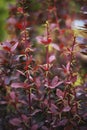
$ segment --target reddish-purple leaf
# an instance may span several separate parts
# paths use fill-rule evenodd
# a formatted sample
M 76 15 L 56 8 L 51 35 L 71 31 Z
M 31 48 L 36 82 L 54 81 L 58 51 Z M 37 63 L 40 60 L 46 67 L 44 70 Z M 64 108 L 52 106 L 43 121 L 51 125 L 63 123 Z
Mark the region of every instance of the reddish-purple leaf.
M 42 111 L 40 109 L 36 109 L 32 114 L 32 116 L 34 116 L 38 113 Z
M 19 13 L 23 13 L 23 8 L 22 7 L 18 7 L 17 10 Z
M 71 80 L 73 84 L 75 81 L 76 83 L 77 77 L 77 75 L 73 76 Z
M 64 119 L 58 122 L 58 126 L 65 126 L 67 124 L 68 120 L 69 119 Z
M 38 76 L 35 80 L 35 83 L 38 88 L 41 86 L 41 82 L 39 77 Z
M 13 88 L 17 88 L 15 89 L 19 88 L 22 88 L 26 85 L 23 83 L 12 83 L 11 86 Z
M 23 120 L 23 122 L 28 122 L 29 118 L 25 115 L 23 113 L 21 116 Z
M 51 46 L 58 51 L 60 51 L 60 49 L 58 45 L 54 43 L 52 43 Z
M 56 59 L 55 55 L 51 55 L 49 58 L 49 63 L 53 62 L 55 59 L 56 61 Z
M 70 68 L 70 62 L 68 62 L 66 66 L 67 72 L 69 72 Z
M 9 122 L 11 124 L 14 126 L 20 126 L 22 122 L 19 118 L 12 118 L 14 119 L 10 119 Z
M 83 119 L 86 120 L 87 118 L 87 114 L 86 112 L 83 116 Z
M 72 130 L 73 126 L 72 125 L 68 125 L 64 127 L 64 130 Z
M 57 84 L 49 86 L 52 90 L 53 89 L 57 87 L 63 83 L 63 81 L 59 81 Z
M 7 102 L 5 101 L 0 101 L 0 104 L 5 105 L 3 104 L 7 104 Z
M 42 130 L 47 130 L 49 129 L 45 126 L 42 126 Z
M 32 126 L 31 129 L 32 130 L 38 130 L 38 125 L 36 124 Z
M 69 112 L 71 110 L 70 106 L 65 106 L 63 110 L 63 112 Z
M 15 100 L 16 96 L 15 92 L 11 91 L 13 92 L 10 92 L 10 96 L 12 100 Z
M 59 89 L 56 90 L 56 94 L 59 98 L 63 99 L 64 95 L 64 92 Z
M 68 62 L 66 66 L 62 65 L 64 73 L 69 74 L 70 72 L 70 62 Z
M 10 52 L 11 50 L 11 48 L 7 46 L 5 46 L 2 48 L 6 51 Z
M 19 128 L 16 130 L 23 130 L 23 128 Z
M 50 109 L 52 113 L 56 113 L 57 111 L 57 106 L 55 104 L 51 103 Z
M 18 70 L 17 71 L 17 72 L 24 76 L 25 76 L 25 75 L 22 71 Z
M 58 76 L 55 76 L 52 81 L 51 85 L 54 86 L 58 83 L 58 78 L 59 80 Z
M 16 42 L 11 48 L 12 53 L 17 47 L 18 46 L 18 42 Z
M 19 100 L 17 101 L 23 105 L 27 105 L 27 102 L 23 100 Z

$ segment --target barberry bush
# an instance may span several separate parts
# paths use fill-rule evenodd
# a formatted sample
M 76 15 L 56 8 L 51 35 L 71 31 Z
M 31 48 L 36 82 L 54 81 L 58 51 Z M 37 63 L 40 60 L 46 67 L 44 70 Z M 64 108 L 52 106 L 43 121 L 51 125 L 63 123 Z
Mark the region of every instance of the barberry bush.
M 71 25 L 72 19 L 69 15 L 73 13 L 73 9 L 68 15 L 67 13 L 69 10 L 68 6 L 71 4 L 68 0 L 64 1 L 51 1 L 29 0 L 31 1 L 25 0 L 17 0 L 16 6 L 11 6 L 9 12 L 10 16 L 7 20 L 7 30 L 10 36 L 9 40 L 5 41 L 0 44 L 0 109 L 1 113 L 0 117 L 1 121 L 1 129 L 6 130 L 68 130 L 80 130 L 82 126 L 86 124 L 87 113 L 83 113 L 81 110 L 81 100 L 79 97 L 79 92 L 81 91 L 83 92 L 85 88 L 84 86 L 87 76 L 83 74 L 80 76 L 81 71 L 81 66 L 76 56 L 75 48 L 77 45 L 76 38 L 71 30 Z M 63 7 L 63 12 L 60 8 L 60 5 Z

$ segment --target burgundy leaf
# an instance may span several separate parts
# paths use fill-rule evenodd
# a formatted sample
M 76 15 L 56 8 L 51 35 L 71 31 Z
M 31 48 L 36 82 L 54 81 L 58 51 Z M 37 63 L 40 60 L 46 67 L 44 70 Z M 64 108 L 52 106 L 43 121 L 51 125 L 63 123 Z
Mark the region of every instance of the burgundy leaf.
M 60 81 L 58 80 L 58 76 L 55 76 L 52 81 L 50 86 L 48 86 L 52 89 L 56 88 L 57 87 L 63 83 L 65 81 Z
M 52 89 L 53 89 L 57 87 L 63 83 L 63 81 L 61 81 L 56 84 L 52 86 L 48 86 Z
M 17 72 L 24 76 L 25 76 L 25 75 L 22 71 L 18 70 L 17 71 Z
M 15 100 L 16 96 L 15 92 L 11 91 L 13 92 L 10 92 L 10 96 L 12 100 Z
M 83 116 L 83 119 L 86 120 L 87 118 L 87 114 L 86 112 Z
M 39 77 L 38 76 L 35 80 L 35 83 L 38 88 L 41 86 L 41 82 Z
M 57 111 L 57 106 L 55 104 L 51 103 L 50 109 L 52 113 L 56 113 Z
M 64 92 L 59 89 L 56 90 L 56 94 L 59 98 L 63 99 L 64 95 Z
M 11 48 L 7 46 L 5 46 L 2 48 L 6 51 L 10 52 L 11 50 Z
M 20 126 L 20 125 L 22 121 L 18 118 L 12 118 L 14 119 L 10 119 L 9 122 L 11 124 L 14 126 Z
M 17 88 L 15 89 L 19 88 L 22 88 L 26 85 L 23 83 L 12 83 L 11 86 L 13 88 Z
M 32 116 L 34 116 L 38 113 L 42 111 L 40 109 L 36 109 L 32 114 Z
M 23 128 L 19 128 L 16 130 L 23 130 Z
M 69 119 L 65 119 L 61 120 L 59 123 L 58 121 L 58 126 L 65 126 L 67 124 L 68 120 Z
M 18 102 L 24 105 L 27 105 L 27 102 L 23 100 L 18 100 Z
M 68 62 L 66 66 L 67 72 L 69 72 L 70 68 L 70 62 Z
M 3 104 L 7 104 L 7 102 L 5 101 L 0 101 L 0 104 L 5 105 Z
M 52 39 L 50 38 L 47 39 L 47 37 L 37 36 L 39 37 L 36 37 L 37 42 L 40 43 L 44 44 L 45 45 L 49 45 L 52 41 Z
M 73 76 L 71 80 L 73 84 L 75 81 L 76 83 L 77 77 L 77 75 Z
M 58 76 L 55 76 L 52 81 L 51 85 L 54 86 L 58 83 L 58 78 L 59 80 Z
M 17 47 L 18 46 L 18 42 L 16 42 L 11 48 L 12 53 Z
M 42 130 L 47 130 L 49 129 L 45 126 L 42 126 Z
M 65 106 L 63 110 L 63 112 L 69 112 L 71 110 L 70 106 Z
M 68 62 L 66 66 L 62 65 L 64 73 L 69 74 L 70 72 L 70 62 Z
M 29 119 L 26 115 L 22 114 L 21 116 L 24 122 L 28 122 L 28 118 Z
M 32 130 L 38 130 L 38 125 L 36 124 L 32 126 L 31 129 Z
M 72 125 L 68 125 L 63 129 L 66 130 L 72 130 L 73 126 Z

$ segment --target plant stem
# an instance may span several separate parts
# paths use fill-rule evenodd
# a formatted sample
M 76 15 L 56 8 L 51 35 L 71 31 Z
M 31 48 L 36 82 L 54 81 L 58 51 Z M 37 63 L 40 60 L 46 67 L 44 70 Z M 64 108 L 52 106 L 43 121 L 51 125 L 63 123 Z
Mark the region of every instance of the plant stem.
M 31 128 L 31 124 L 32 126 L 31 121 L 31 87 L 29 86 L 28 98 L 29 110 L 29 118 L 30 116 L 29 124 L 29 128 Z M 25 38 L 25 47 L 27 47 L 27 41 L 26 28 L 26 22 L 27 18 L 26 20 L 26 15 L 24 15 L 24 24 Z M 26 72 L 27 70 L 26 75 L 26 77 L 28 81 L 28 85 L 30 81 L 29 76 L 28 66 Z M 27 64 L 29 59 L 29 55 L 28 52 L 25 52 L 26 56 L 26 66 Z
M 56 20 L 57 27 L 59 32 L 60 32 L 59 21 L 58 20 L 57 11 L 56 4 L 56 0 L 54 0 L 54 13 Z

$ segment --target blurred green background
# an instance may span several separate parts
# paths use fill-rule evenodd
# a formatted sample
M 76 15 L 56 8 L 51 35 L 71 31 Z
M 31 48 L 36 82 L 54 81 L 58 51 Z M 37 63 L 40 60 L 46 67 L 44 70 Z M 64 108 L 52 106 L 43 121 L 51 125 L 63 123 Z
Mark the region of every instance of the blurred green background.
M 8 8 L 9 4 L 15 4 L 15 0 L 0 0 L 0 42 L 5 40 L 6 38 L 6 33 L 7 35 L 6 31 L 6 27 L 5 29 L 6 23 L 6 18 L 8 18 L 8 10 L 9 12 Z
M 16 0 L 0 0 L 0 41 L 3 41 L 6 40 L 7 32 L 6 32 L 6 20 L 9 17 L 9 9 L 8 8 L 9 8 L 9 4 L 15 4 L 16 3 Z M 41 9 L 43 11 L 43 8 L 45 10 L 46 7 L 45 6 L 40 8 L 41 3 L 43 3 L 45 5 L 48 5 L 44 3 L 51 3 L 52 2 L 53 3 L 53 0 L 42 0 L 42 1 L 40 1 L 40 3 L 39 2 L 37 2 L 38 0 L 31 0 L 29 1 L 29 0 L 25 0 L 29 2 L 31 1 L 31 4 L 29 5 L 29 10 L 27 10 L 32 12 L 32 11 L 35 11 L 35 12 L 38 11 L 41 12 Z M 69 4 L 68 5 L 66 5 L 67 7 L 64 8 L 67 9 L 69 13 L 71 15 L 71 18 L 73 13 L 77 12 L 79 10 L 79 4 L 81 4 L 82 5 L 82 3 L 84 3 L 85 0 L 71 0 L 69 1 L 69 0 L 64 0 L 64 2 L 66 1 L 68 1 Z M 62 5 L 60 3 L 64 3 L 62 2 L 63 0 L 57 0 L 59 2 L 59 6 L 58 7 L 60 10 L 57 11 L 60 11 L 61 14 L 61 6 L 60 5 Z M 41 16 L 38 21 L 40 21 L 41 20 Z M 62 10 L 62 12 L 65 10 Z M 76 2 L 78 2 L 76 3 Z M 59 7 L 60 6 L 60 8 Z M 20 0 L 21 1 L 21 0 Z M 44 13 L 45 14 L 45 13 Z M 32 15 L 31 15 L 32 16 Z

